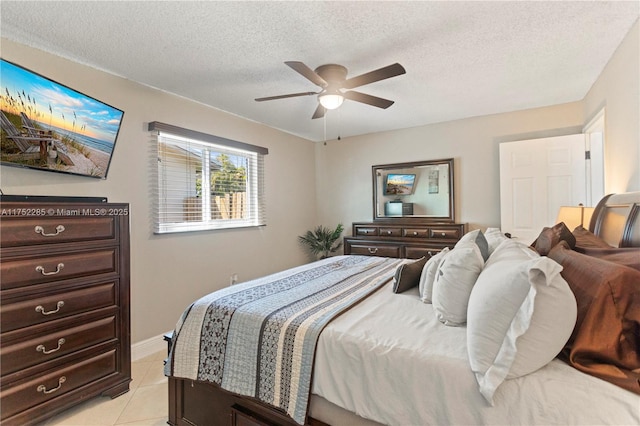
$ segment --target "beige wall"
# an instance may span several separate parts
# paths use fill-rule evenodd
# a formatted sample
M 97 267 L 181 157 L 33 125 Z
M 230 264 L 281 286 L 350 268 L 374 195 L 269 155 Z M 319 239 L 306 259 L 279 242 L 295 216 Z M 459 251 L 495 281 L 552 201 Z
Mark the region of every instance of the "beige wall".
M 605 193 L 614 193 L 630 191 L 640 191 L 640 43 L 640 23 L 636 22 L 584 99 L 584 116 L 588 121 L 605 106 Z
M 640 191 L 640 133 L 639 42 L 637 22 L 614 55 L 584 100 L 567 104 L 472 118 L 388 132 L 348 138 L 316 145 L 318 214 L 319 221 L 329 225 L 340 222 L 346 225 L 349 235 L 351 222 L 373 220 L 371 165 L 448 158 L 455 158 L 455 179 L 456 220 L 468 224 L 470 229 L 500 225 L 499 185 L 499 159 L 498 146 L 500 142 L 547 137 L 581 132 L 584 126 L 602 107 L 606 105 L 605 179 L 607 192 Z
M 499 189 L 499 155 L 498 146 L 500 142 L 568 134 L 580 132 L 583 121 L 581 104 L 577 102 L 544 108 L 478 117 L 388 132 L 341 139 L 316 146 L 318 210 L 319 220 L 327 224 L 341 222 L 349 228 L 351 222 L 372 220 L 372 188 L 371 165 L 435 159 L 454 158 L 455 210 L 456 221 L 468 224 L 470 229 L 499 226 L 500 218 Z
M 2 39 L 2 57 L 126 111 L 107 180 L 102 180 L 0 166 L 0 186 L 5 194 L 104 196 L 115 202 L 128 202 L 131 206 L 131 250 L 132 342 L 138 342 L 172 329 L 183 309 L 197 297 L 229 284 L 230 275 L 236 272 L 242 281 L 306 262 L 307 258 L 297 243 L 297 236 L 316 225 L 314 147 L 313 143 L 188 100 L 174 96 Z M 269 154 L 265 157 L 267 210 L 267 226 L 263 228 L 164 235 L 152 235 L 149 169 L 153 163 L 149 154 L 150 133 L 145 129 L 149 121 L 159 121 L 269 148 Z

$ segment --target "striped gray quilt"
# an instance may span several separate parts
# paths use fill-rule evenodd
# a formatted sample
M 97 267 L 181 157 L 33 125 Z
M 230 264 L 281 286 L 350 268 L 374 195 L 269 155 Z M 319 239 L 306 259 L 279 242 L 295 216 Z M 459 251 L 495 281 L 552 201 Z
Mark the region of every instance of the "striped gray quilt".
M 337 256 L 249 282 L 229 287 L 210 294 L 196 301 L 185 311 L 177 324 L 170 359 L 165 368 L 165 375 L 215 383 L 228 391 L 253 397 L 283 410 L 297 422 L 303 425 L 307 413 L 316 343 L 322 329 L 329 321 L 391 280 L 397 267 L 404 260 L 363 256 Z

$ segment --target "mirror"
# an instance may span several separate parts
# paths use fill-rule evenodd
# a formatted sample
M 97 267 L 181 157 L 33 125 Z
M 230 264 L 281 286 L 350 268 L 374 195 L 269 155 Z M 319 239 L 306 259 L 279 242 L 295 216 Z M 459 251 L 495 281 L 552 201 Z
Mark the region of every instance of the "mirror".
M 454 222 L 453 167 L 453 158 L 441 160 L 412 162 L 372 166 L 373 186 L 373 198 L 374 220 L 400 219 L 407 220 L 418 220 L 424 222 Z

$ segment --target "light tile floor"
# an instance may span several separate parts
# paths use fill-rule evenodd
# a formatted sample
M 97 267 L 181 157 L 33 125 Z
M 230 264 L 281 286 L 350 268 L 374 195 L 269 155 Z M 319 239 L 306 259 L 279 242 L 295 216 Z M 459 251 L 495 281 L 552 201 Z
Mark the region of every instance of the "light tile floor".
M 163 373 L 163 361 L 166 356 L 166 351 L 161 351 L 132 363 L 132 381 L 128 392 L 114 399 L 107 397 L 97 397 L 76 406 L 44 422 L 39 426 L 98 426 L 125 425 L 158 426 L 167 424 L 168 414 L 168 382 Z

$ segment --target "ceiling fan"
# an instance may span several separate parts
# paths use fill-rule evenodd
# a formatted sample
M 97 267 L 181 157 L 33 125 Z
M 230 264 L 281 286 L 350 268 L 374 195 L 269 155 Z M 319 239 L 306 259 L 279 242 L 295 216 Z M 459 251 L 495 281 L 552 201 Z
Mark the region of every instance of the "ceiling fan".
M 347 79 L 347 68 L 341 65 L 333 64 L 322 65 L 313 70 L 303 63 L 296 61 L 287 61 L 285 64 L 318 86 L 323 89 L 318 92 L 305 92 L 258 98 L 254 100 L 259 102 L 294 97 L 318 95 L 319 104 L 312 117 L 314 119 L 323 117 L 328 109 L 336 109 L 347 99 L 385 109 L 391 106 L 395 102 L 386 99 L 351 90 L 348 90 L 382 80 L 401 75 L 406 73 L 405 69 L 397 63 L 354 77 Z

